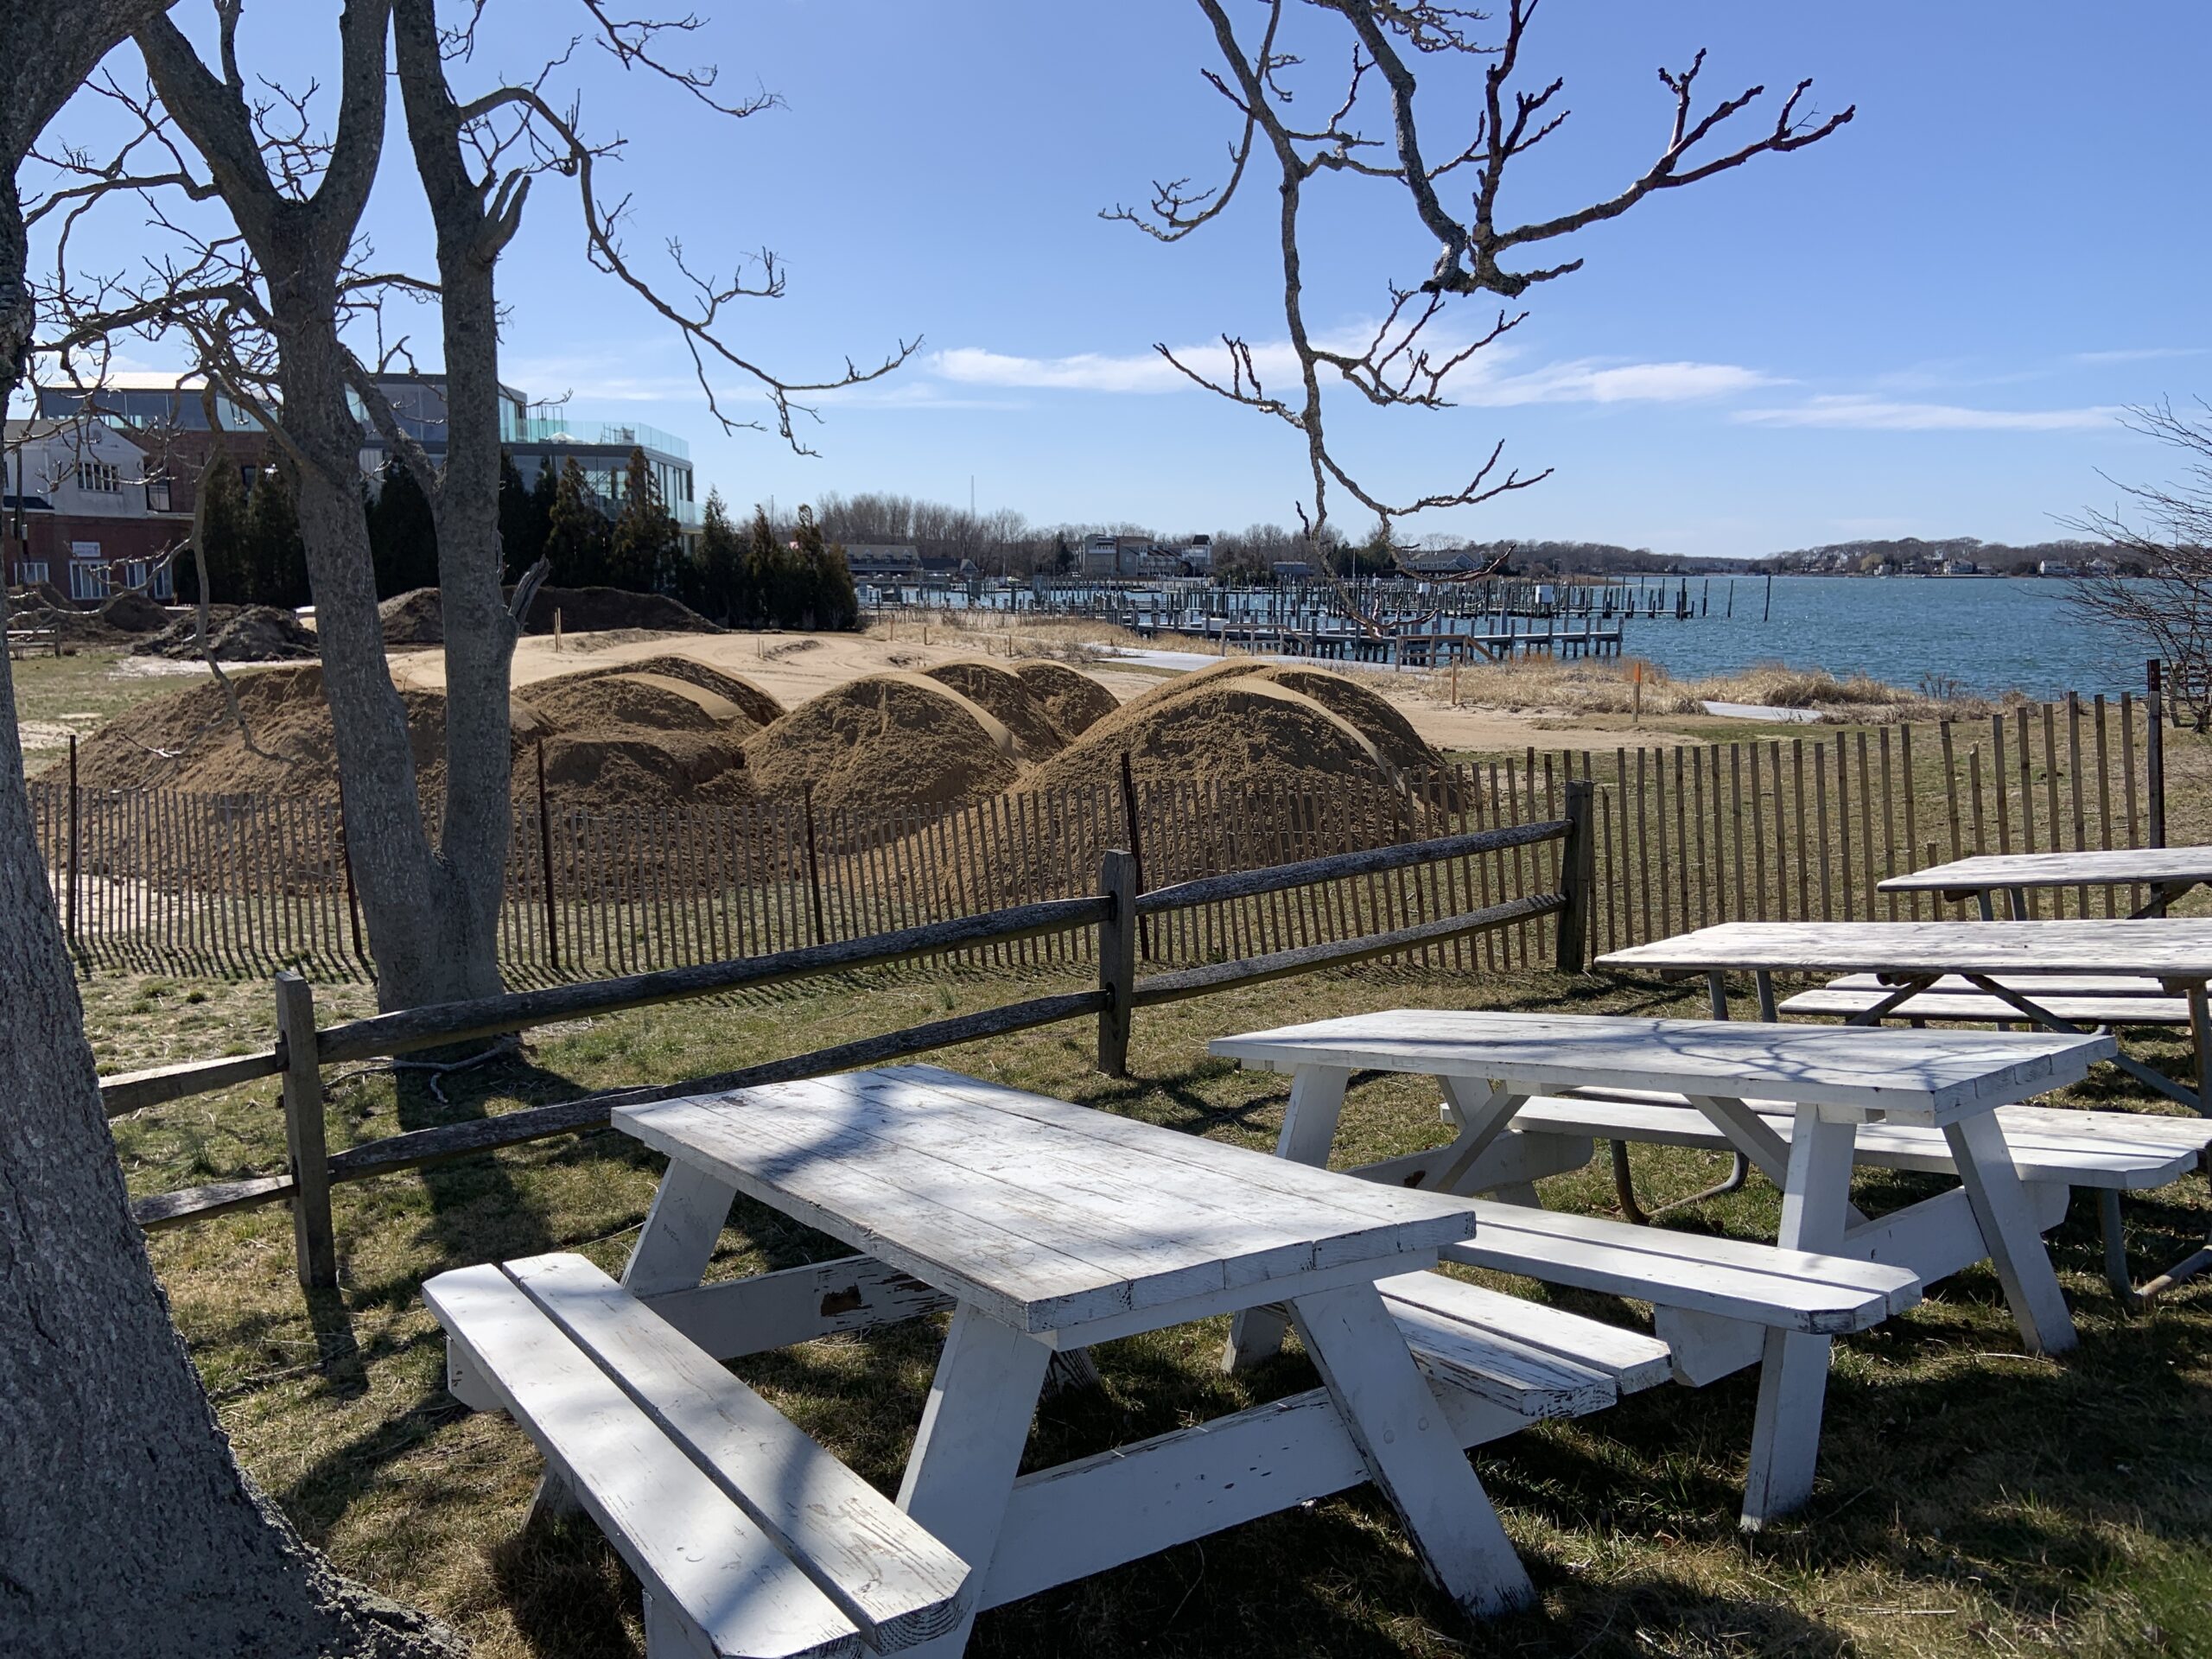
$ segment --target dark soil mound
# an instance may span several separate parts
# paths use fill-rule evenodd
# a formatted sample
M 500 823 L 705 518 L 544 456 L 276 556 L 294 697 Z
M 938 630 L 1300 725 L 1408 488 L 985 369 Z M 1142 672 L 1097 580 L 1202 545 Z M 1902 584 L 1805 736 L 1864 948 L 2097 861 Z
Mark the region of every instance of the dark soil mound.
M 591 632 L 620 630 L 708 633 L 723 632 L 724 629 L 673 599 L 662 595 L 634 593 L 613 588 L 539 588 L 524 618 L 524 632 L 550 633 L 557 610 L 564 632 Z
M 1072 741 L 1120 706 L 1113 694 L 1094 679 L 1062 664 L 1048 660 L 1023 661 L 1012 671 L 1065 738 Z
M 378 607 L 385 643 L 388 645 L 428 645 L 443 643 L 440 590 L 434 587 L 407 591 L 381 602 Z
M 169 626 L 172 619 L 167 608 L 143 593 L 125 592 L 111 596 L 99 609 L 99 617 L 106 626 L 124 632 L 137 634 L 154 632 Z
M 530 684 L 519 695 L 554 730 L 573 736 L 610 736 L 633 732 L 652 734 L 677 732 L 724 733 L 738 741 L 757 728 L 733 702 L 689 682 L 654 675 L 620 673 L 585 677 L 568 677 Z
M 308 659 L 317 656 L 315 636 L 292 613 L 270 607 L 210 607 L 210 646 L 216 660 L 230 662 L 275 662 Z M 135 654 L 158 655 L 183 661 L 201 656 L 196 614 L 188 613 L 155 635 L 141 639 L 132 649 Z

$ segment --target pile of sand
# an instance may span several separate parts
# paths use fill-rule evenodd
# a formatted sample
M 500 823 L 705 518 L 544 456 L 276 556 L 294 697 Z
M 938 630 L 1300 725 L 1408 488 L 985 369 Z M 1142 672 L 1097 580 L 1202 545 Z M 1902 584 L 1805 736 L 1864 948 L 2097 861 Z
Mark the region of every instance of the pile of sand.
M 951 807 L 1000 793 L 1020 778 L 1012 733 L 985 709 L 946 685 L 918 675 L 894 673 L 870 676 L 842 684 L 801 705 L 746 741 L 745 754 L 753 786 L 765 797 L 796 798 L 810 785 L 818 810 L 898 804 Z
M 80 783 L 90 789 L 168 787 L 200 794 L 264 794 L 292 798 L 335 801 L 338 794 L 334 739 L 319 664 L 239 674 L 232 682 L 251 741 L 238 730 L 220 687 L 210 679 L 182 693 L 137 705 L 81 740 L 79 758 Z M 443 698 L 435 693 L 404 692 L 416 763 L 428 785 L 442 780 Z
M 681 654 L 664 653 L 625 663 L 586 670 L 555 680 L 543 681 L 518 690 L 518 696 L 537 697 L 540 686 L 583 683 L 617 675 L 649 675 L 683 682 L 700 688 L 729 702 L 756 727 L 770 724 L 787 711 L 773 696 L 747 680 Z
M 1121 706 L 1112 693 L 1095 679 L 1058 662 L 1043 659 L 1022 662 L 1012 671 L 1063 737 L 1071 741 Z
M 524 633 L 551 633 L 556 611 L 564 632 L 593 632 L 619 630 L 709 633 L 720 633 L 727 631 L 672 598 L 609 588 L 565 588 L 545 586 L 538 588 L 524 619 Z
M 1040 706 L 1024 681 L 1013 673 L 979 658 L 953 662 L 922 671 L 927 677 L 945 685 L 990 713 L 1011 734 L 1016 760 L 1033 764 L 1049 759 L 1065 747 L 1066 738 Z
M 215 659 L 226 662 L 276 662 L 308 659 L 317 656 L 316 637 L 289 611 L 263 606 L 209 606 L 209 646 Z M 157 633 L 141 639 L 132 646 L 133 654 L 155 655 L 184 661 L 201 658 L 197 613 L 188 613 Z
M 1357 680 L 1321 669 L 1295 664 L 1274 664 L 1260 668 L 1251 677 L 1280 685 L 1314 700 L 1363 733 L 1388 762 L 1403 772 L 1417 773 L 1443 766 L 1442 757 L 1425 741 L 1404 715 L 1384 697 Z
M 1225 793 L 1281 789 L 1398 798 L 1402 771 L 1373 737 L 1312 696 L 1253 674 L 1192 676 L 1167 696 L 1145 695 L 1092 727 L 1078 741 L 1031 776 L 1033 786 L 1115 786 L 1124 753 L 1139 787 L 1193 782 L 1217 786 Z

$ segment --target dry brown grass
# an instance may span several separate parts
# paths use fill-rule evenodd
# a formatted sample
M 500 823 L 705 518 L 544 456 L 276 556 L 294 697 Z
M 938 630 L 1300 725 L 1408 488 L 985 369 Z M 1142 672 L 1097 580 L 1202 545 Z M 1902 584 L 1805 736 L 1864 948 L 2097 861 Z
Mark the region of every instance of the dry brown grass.
M 1793 669 L 1779 664 L 1762 664 L 1736 674 L 1688 680 L 1672 680 L 1660 666 L 1637 658 L 1553 660 L 1543 656 L 1501 663 L 1461 665 L 1458 676 L 1459 701 L 1466 705 L 1519 712 L 1625 715 L 1637 706 L 1633 675 L 1643 675 L 1641 709 L 1647 716 L 1700 715 L 1707 700 L 1818 711 L 1825 718 L 1854 723 L 1886 723 L 1983 715 L 2018 700 L 1933 696 L 1859 675 L 1840 678 L 1823 670 Z M 1449 699 L 1449 671 L 1431 670 L 1422 678 L 1427 695 L 1440 701 Z
M 2199 1286 L 2145 1319 L 2126 1317 L 2102 1287 L 2093 1206 L 2082 1201 L 2053 1242 L 2084 1342 L 2061 1363 L 2024 1359 L 1986 1269 L 1948 1281 L 1912 1313 L 1838 1344 L 1818 1493 L 1805 1514 L 1747 1542 L 1733 1521 L 1756 1387 L 1745 1376 L 1694 1393 L 1660 1388 L 1590 1419 L 1539 1426 L 1480 1453 L 1478 1465 L 1540 1588 L 1540 1610 L 1474 1632 L 1425 1584 L 1387 1508 L 1367 1492 L 1323 1501 L 983 1616 L 971 1650 L 979 1656 L 1452 1656 L 1474 1651 L 1592 1659 L 1662 1655 L 2212 1655 L 2212 1289 Z M 423 1276 L 461 1263 L 568 1248 L 617 1268 L 652 1194 L 657 1160 L 608 1132 L 339 1189 L 342 1290 L 305 1306 L 292 1279 L 288 1217 L 278 1207 L 156 1236 L 153 1256 L 225 1427 L 257 1479 L 346 1570 L 454 1620 L 486 1659 L 588 1659 L 639 1652 L 635 1589 L 588 1525 L 518 1534 L 538 1459 L 511 1424 L 462 1412 L 443 1390 L 442 1342 L 416 1293 Z M 1662 983 L 1381 969 L 1268 985 L 1141 1014 L 1127 1083 L 1096 1074 L 1087 1029 L 1052 1028 L 947 1052 L 944 1064 L 1181 1130 L 1267 1148 L 1280 1127 L 1287 1080 L 1209 1059 L 1204 1043 L 1217 1033 L 1395 1005 L 1697 1014 L 1700 995 Z M 543 1033 L 520 1060 L 450 1079 L 451 1106 L 379 1074 L 333 1083 L 335 1146 L 626 1081 L 677 1078 L 1071 983 L 942 971 L 875 976 L 791 994 L 674 1006 Z M 1092 1452 L 1313 1384 L 1297 1351 L 1243 1378 L 1217 1374 L 1218 1321 L 1103 1348 L 1103 1390 L 1056 1401 L 1033 1436 L 1032 1465 Z M 925 1395 L 938 1327 L 924 1322 L 741 1363 L 741 1374 L 870 1478 L 893 1487 Z M 87 987 L 93 1039 L 108 1067 L 266 1039 L 266 988 L 115 978 Z M 117 1138 L 135 1192 L 282 1166 L 282 1131 L 267 1084 L 121 1120 Z M 1418 1148 L 1440 1135 L 1433 1085 L 1418 1077 L 1357 1078 L 1335 1155 L 1350 1164 Z M 741 1203 L 712 1271 L 734 1274 L 842 1252 L 772 1211 Z M 2200 1181 L 2128 1201 L 2139 1274 L 2202 1236 L 2212 1213 Z M 1757 1184 L 1676 1224 L 1771 1237 L 1773 1194 Z M 1718 1160 L 1638 1149 L 1639 1181 L 1656 1196 L 1703 1184 Z M 1600 1164 L 1545 1184 L 1552 1205 L 1597 1213 L 1611 1202 Z M 1880 1205 L 1918 1192 L 1912 1179 L 1866 1175 L 1859 1201 Z M 2137 1103 L 2108 1076 L 2075 1093 L 2075 1104 Z M 350 986 L 325 998 L 340 1014 L 367 1000 Z M 2159 1037 L 2145 1052 L 2171 1067 L 2180 1048 Z

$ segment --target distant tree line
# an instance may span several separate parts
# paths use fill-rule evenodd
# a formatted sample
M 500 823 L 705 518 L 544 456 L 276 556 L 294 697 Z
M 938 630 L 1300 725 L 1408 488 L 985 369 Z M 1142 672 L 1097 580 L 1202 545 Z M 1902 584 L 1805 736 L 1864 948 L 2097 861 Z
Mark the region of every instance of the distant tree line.
M 689 546 L 641 448 L 632 451 L 618 502 L 602 502 L 573 457 L 557 470 L 547 466 L 526 486 L 510 455 L 502 455 L 499 524 L 508 578 L 514 579 L 544 557 L 553 586 L 603 586 L 671 596 L 715 620 L 732 626 L 837 630 L 858 626 L 858 601 L 842 548 L 827 537 L 817 515 L 802 505 L 795 524 L 776 527 L 760 507 L 743 531 L 734 524 L 719 493 L 709 493 L 702 534 Z M 256 469 L 249 489 L 235 467 L 217 468 L 204 496 L 203 540 L 212 601 L 296 608 L 311 601 L 293 489 L 283 467 L 272 461 Z M 439 583 L 438 541 L 431 504 L 408 468 L 388 465 L 363 498 L 378 595 L 381 599 Z M 197 566 L 187 559 L 176 569 L 177 592 L 187 603 L 198 599 Z

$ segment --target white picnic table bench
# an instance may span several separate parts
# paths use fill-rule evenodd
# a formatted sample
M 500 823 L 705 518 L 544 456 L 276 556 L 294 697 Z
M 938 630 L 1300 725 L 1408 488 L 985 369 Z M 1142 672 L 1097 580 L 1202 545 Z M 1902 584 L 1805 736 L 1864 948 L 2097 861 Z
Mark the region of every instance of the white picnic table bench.
M 2212 845 L 2183 847 L 2107 849 L 2022 854 L 1976 855 L 1885 879 L 1876 890 L 1885 893 L 1929 892 L 1948 900 L 1976 899 L 1983 919 L 1996 919 L 1993 895 L 2000 891 L 2007 893 L 2013 918 L 2026 918 L 2029 891 L 2070 887 L 2147 886 L 2152 897 L 2131 918 L 2163 916 L 2171 902 L 2197 886 L 2212 881 Z
M 2072 1347 L 2075 1336 L 2040 1234 L 2063 1217 L 2065 1188 L 2023 1184 L 1998 1107 L 2077 1079 L 2112 1049 L 2111 1039 L 1407 1008 L 1215 1039 L 1210 1051 L 1294 1077 L 1279 1151 L 1297 1162 L 1325 1161 L 1351 1074 L 1371 1069 L 1436 1077 L 1459 1135 L 1447 1146 L 1354 1173 L 1465 1192 L 1497 1190 L 1522 1205 L 1536 1204 L 1530 1174 L 1587 1161 L 1592 1130 L 1550 1120 L 1517 1135 L 1524 1114 L 1559 1106 L 1561 1091 L 1588 1088 L 1668 1090 L 1726 1144 L 1773 1178 L 1784 1197 L 1777 1246 L 1696 1237 L 1506 1205 L 1478 1205 L 1484 1224 L 1473 1242 L 1446 1247 L 1445 1257 L 1648 1301 L 1681 1381 L 1697 1385 L 1755 1363 L 1763 1368 L 1742 1518 L 1752 1528 L 1800 1505 L 1811 1491 L 1831 1338 L 1910 1305 L 1923 1284 L 1990 1260 L 2027 1346 L 2050 1354 Z M 1961 1187 L 1870 1221 L 1849 1204 L 1855 1138 L 1916 1135 L 1923 1163 L 1957 1174 Z M 1823 1318 L 1821 1302 L 1885 1284 L 1906 1286 L 1851 1319 Z M 1232 1337 L 1231 1363 L 1268 1350 L 1277 1330 L 1249 1315 Z M 1753 1109 L 1751 1095 L 1786 1103 L 1787 1119 Z
M 2010 1024 L 2075 1036 L 2128 1024 L 2184 1023 L 2192 1039 L 2192 1085 L 2179 1084 L 2117 1048 L 2107 1058 L 2144 1085 L 2206 1118 L 2212 1102 L 2212 1010 L 2208 1010 L 2207 983 L 2212 980 L 2212 920 L 2160 918 L 2102 920 L 1726 924 L 1606 954 L 1595 965 L 1706 975 L 1716 1011 L 1725 1009 L 1725 976 L 1732 971 L 1753 974 L 1763 1020 L 1789 1014 L 1836 1014 L 1852 1024 L 1874 1026 L 1890 1019 Z M 2099 1188 L 2107 1276 L 2116 1294 L 2130 1306 L 2153 1298 L 2212 1265 L 2212 1240 L 2138 1290 L 2128 1270 L 2116 1187 L 2093 1179 L 2073 1183 Z M 1840 974 L 1826 987 L 1776 1002 L 1775 973 Z M 2186 1138 L 2196 1129 L 2169 1123 L 2159 1134 Z M 2073 1127 L 2089 1133 L 2082 1119 L 2103 1114 L 2075 1114 Z M 2201 1164 L 2208 1137 L 2194 1141 Z
M 671 1160 L 620 1285 L 579 1256 L 557 1255 L 440 1274 L 423 1294 L 448 1335 L 450 1387 L 466 1404 L 509 1412 L 549 1461 L 545 1501 L 582 1503 L 644 1584 L 652 1655 L 959 1654 L 977 1611 L 1371 1479 L 1391 1499 L 1428 1572 L 1471 1614 L 1524 1605 L 1533 1591 L 1463 1450 L 1543 1419 L 1591 1412 L 1669 1376 L 1668 1349 L 1656 1339 L 1427 1271 L 1491 1224 L 1465 1198 L 1377 1185 L 928 1067 L 907 1066 L 618 1109 L 615 1124 Z M 1321 1388 L 1052 1468 L 1016 1473 L 1052 1356 L 1090 1344 L 1265 1305 L 1286 1307 L 1321 1376 Z M 950 1326 L 895 1503 L 876 1493 L 724 1368 L 724 1360 L 950 1307 Z M 863 1251 L 860 1255 L 745 1279 L 700 1283 L 734 1196 L 742 1192 Z

